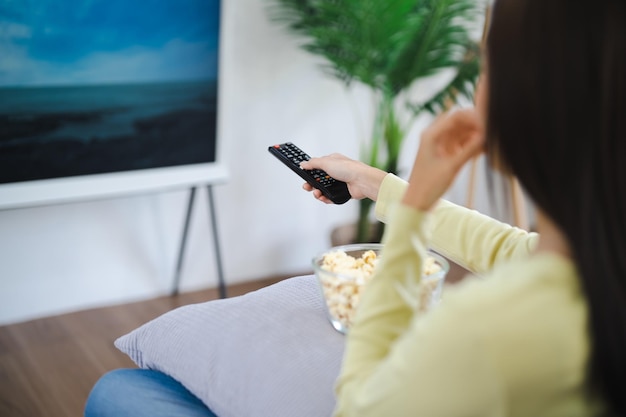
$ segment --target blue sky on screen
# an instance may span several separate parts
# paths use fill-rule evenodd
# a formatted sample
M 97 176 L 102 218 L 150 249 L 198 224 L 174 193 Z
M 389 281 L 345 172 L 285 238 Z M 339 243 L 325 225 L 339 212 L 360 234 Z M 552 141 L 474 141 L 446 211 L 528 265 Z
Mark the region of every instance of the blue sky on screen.
M 216 77 L 219 28 L 219 0 L 0 0 L 0 86 L 73 85 L 203 79 Z

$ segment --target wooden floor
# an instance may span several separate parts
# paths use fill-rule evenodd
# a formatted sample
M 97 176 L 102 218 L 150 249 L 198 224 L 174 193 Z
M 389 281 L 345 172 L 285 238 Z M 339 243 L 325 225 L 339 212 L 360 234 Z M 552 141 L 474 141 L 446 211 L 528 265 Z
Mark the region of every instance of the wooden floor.
M 100 376 L 109 370 L 124 367 L 135 367 L 129 358 L 114 347 L 113 340 L 144 323 L 176 307 L 218 298 L 217 290 L 205 290 L 140 302 L 78 312 L 0 327 L 0 417 L 78 417 L 83 415 L 83 407 L 91 388 Z M 287 277 L 277 277 L 228 287 L 228 296 L 240 295 L 276 282 Z

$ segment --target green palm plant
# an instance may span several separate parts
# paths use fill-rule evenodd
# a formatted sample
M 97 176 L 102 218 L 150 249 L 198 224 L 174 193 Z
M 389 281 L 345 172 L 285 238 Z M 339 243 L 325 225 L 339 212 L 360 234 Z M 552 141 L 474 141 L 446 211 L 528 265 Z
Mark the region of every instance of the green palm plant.
M 376 114 L 371 137 L 361 149 L 360 158 L 363 162 L 397 174 L 399 156 L 402 143 L 415 118 L 424 112 L 436 114 L 461 95 L 471 99 L 479 70 L 479 46 L 471 37 L 471 30 L 483 10 L 479 0 L 272 0 L 269 10 L 272 18 L 303 39 L 302 48 L 325 58 L 324 71 L 348 85 L 354 82 L 362 83 L 372 89 L 377 105 Z M 444 72 L 453 74 L 447 83 L 426 100 L 416 101 L 407 93 L 417 80 Z M 360 201 L 357 242 L 367 241 L 370 234 L 370 212 L 373 201 L 366 199 Z

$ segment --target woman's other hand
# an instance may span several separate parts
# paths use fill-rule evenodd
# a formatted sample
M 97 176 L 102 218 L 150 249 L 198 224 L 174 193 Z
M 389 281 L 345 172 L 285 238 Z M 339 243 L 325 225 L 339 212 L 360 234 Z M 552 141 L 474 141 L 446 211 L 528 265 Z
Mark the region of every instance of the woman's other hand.
M 409 186 L 403 200 L 403 203 L 424 211 L 430 210 L 449 188 L 460 170 L 468 160 L 480 154 L 483 150 L 484 138 L 484 131 L 481 118 L 473 108 L 446 113 L 440 116 L 423 132 L 420 145 L 409 180 Z
M 358 199 L 369 198 L 376 201 L 378 195 L 378 191 L 383 180 L 387 173 L 377 168 L 372 167 L 360 161 L 351 159 L 341 154 L 336 153 L 322 157 L 312 158 L 308 161 L 302 162 L 301 167 L 308 170 L 316 169 L 320 169 L 324 171 L 334 178 L 347 183 L 349 191 L 353 199 Z M 307 191 L 312 192 L 315 198 L 327 204 L 334 204 L 329 199 L 322 195 L 321 191 L 314 188 L 306 182 L 302 187 Z

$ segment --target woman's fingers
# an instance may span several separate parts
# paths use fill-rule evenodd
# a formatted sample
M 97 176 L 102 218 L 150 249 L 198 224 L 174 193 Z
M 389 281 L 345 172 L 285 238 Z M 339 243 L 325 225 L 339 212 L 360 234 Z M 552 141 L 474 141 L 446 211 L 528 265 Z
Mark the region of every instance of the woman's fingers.
M 323 202 L 327 204 L 333 204 L 333 202 L 323 195 L 321 191 L 313 187 L 308 183 L 304 183 L 302 187 L 305 191 L 312 192 L 313 196 L 318 200 Z

